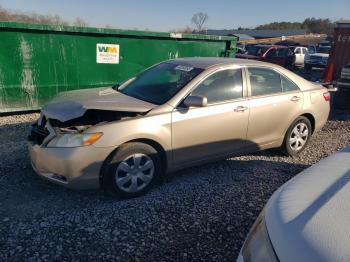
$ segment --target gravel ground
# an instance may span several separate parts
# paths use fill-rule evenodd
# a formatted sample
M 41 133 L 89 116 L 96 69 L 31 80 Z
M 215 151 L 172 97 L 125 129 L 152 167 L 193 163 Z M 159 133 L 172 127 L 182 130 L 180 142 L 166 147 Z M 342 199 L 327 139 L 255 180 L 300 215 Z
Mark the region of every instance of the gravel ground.
M 39 116 L 34 114 L 0 117 L 0 256 L 0 261 L 18 261 L 107 260 L 130 261 L 190 261 L 194 260 L 219 261 L 235 260 L 247 232 L 260 211 L 270 196 L 279 186 L 304 169 L 350 143 L 350 114 L 338 113 L 332 116 L 322 131 L 313 137 L 308 147 L 299 157 L 293 158 L 281 156 L 276 150 L 265 151 L 184 170 L 178 173 L 167 182 L 157 186 L 149 193 L 142 197 L 129 200 L 121 200 L 105 196 L 102 192 L 80 192 L 70 191 L 42 180 L 32 171 L 28 157 L 25 141 L 29 124 Z

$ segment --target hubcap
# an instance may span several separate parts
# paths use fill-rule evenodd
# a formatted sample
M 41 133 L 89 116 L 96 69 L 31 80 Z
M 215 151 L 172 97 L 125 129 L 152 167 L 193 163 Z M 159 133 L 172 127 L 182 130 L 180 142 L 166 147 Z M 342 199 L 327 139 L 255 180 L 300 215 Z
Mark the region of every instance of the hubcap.
M 139 191 L 146 187 L 151 181 L 153 177 L 154 173 L 154 162 L 149 156 L 144 154 L 139 153 L 137 154 L 131 155 L 126 158 L 121 162 L 120 162 L 116 171 L 115 177 L 115 181 L 118 187 L 122 190 L 129 193 L 134 193 Z
M 306 143 L 308 139 L 309 135 L 309 131 L 308 126 L 304 123 L 298 123 L 293 129 L 291 133 L 289 141 L 291 149 L 294 151 L 298 151 L 302 149 Z

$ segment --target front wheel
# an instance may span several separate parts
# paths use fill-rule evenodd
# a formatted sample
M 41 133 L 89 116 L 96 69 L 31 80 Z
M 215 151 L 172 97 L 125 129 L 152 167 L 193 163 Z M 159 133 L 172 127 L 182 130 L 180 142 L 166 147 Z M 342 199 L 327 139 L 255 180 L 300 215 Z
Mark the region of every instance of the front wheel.
M 301 116 L 300 115 L 293 123 L 289 128 L 285 136 L 283 144 L 281 148 L 283 152 L 284 153 L 289 156 L 294 156 L 298 154 L 304 150 L 308 142 L 312 132 L 310 120 L 305 117 Z
M 107 159 L 102 172 L 102 185 L 105 190 L 110 193 L 127 198 L 139 196 L 150 190 L 154 183 L 161 173 L 161 161 L 158 152 L 151 146 L 147 144 L 136 142 L 132 143 L 128 143 L 123 145 Z

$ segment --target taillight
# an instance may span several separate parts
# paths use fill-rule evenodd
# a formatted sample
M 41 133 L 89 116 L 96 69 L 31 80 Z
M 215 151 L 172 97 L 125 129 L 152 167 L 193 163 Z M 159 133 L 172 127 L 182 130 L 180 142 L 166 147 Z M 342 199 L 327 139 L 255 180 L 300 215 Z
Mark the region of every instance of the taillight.
M 323 96 L 325 100 L 326 101 L 328 101 L 326 102 L 330 101 L 331 97 L 329 92 L 327 92 L 323 94 Z

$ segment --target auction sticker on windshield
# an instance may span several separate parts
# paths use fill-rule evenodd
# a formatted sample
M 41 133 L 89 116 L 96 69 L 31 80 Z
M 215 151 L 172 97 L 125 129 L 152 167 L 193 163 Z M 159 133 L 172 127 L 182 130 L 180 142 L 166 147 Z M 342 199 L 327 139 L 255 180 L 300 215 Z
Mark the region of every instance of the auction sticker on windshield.
M 179 65 L 175 67 L 175 70 L 179 70 L 187 72 L 191 71 L 193 68 L 193 67 L 186 66 L 180 65 Z
M 98 43 L 96 47 L 96 61 L 97 63 L 108 64 L 119 64 L 119 45 L 113 44 L 104 44 Z

